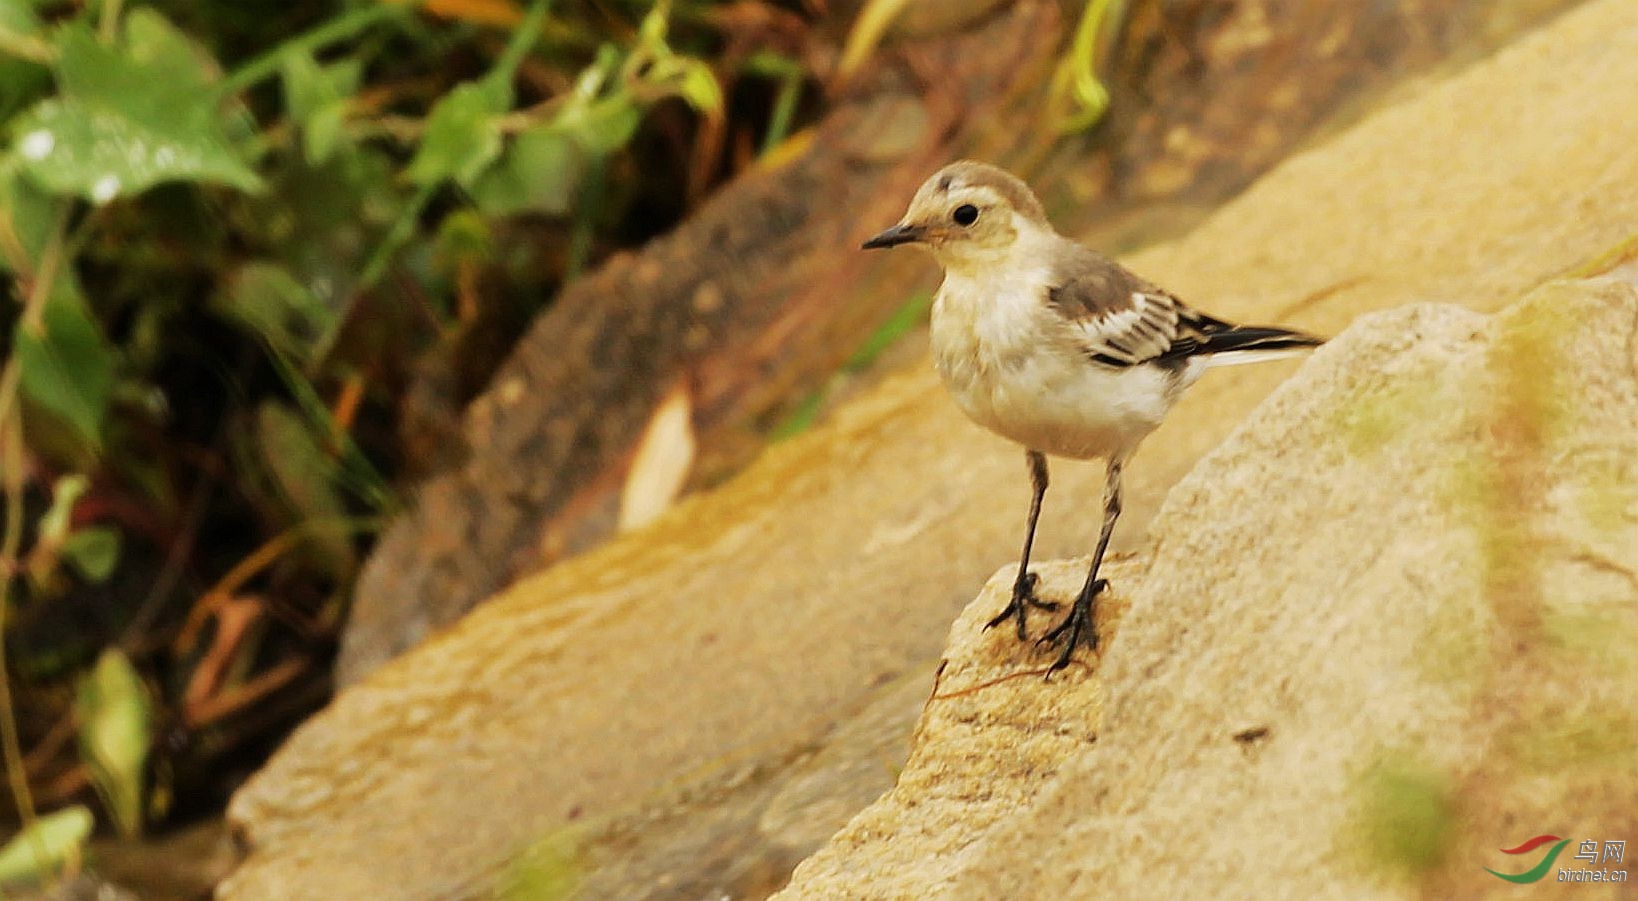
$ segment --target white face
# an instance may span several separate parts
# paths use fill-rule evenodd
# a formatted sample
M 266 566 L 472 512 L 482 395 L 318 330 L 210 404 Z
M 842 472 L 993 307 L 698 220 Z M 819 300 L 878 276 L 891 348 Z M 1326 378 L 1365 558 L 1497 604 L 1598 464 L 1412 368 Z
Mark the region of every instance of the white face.
M 902 222 L 922 230 L 920 240 L 946 268 L 962 269 L 999 261 L 1007 256 L 1018 235 L 1017 216 L 1011 205 L 993 189 L 983 185 L 941 187 L 936 176 L 923 186 L 912 201 Z
M 978 164 L 962 163 L 945 168 L 921 185 L 899 223 L 864 244 L 868 248 L 913 243 L 926 247 L 947 271 L 966 274 L 1005 263 L 1032 231 L 1050 230 L 1025 184 L 1002 171 Z M 1042 220 L 1038 222 L 1017 208 L 1022 201 Z

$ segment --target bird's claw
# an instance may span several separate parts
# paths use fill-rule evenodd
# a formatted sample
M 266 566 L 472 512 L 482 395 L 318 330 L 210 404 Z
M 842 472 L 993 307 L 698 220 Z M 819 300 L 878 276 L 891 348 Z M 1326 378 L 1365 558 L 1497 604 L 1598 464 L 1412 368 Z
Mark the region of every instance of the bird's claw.
M 1015 619 L 1017 636 L 1020 641 L 1027 640 L 1026 627 L 1026 610 L 1031 607 L 1047 611 L 1057 610 L 1061 605 L 1057 603 L 1040 599 L 1035 592 L 1040 580 L 1038 574 L 1025 571 L 1015 583 L 1009 604 L 997 615 L 987 622 L 984 628 L 987 630 L 1003 623 L 1010 618 Z
M 1109 587 L 1106 579 L 1099 579 L 1091 584 L 1090 589 L 1077 598 L 1068 615 L 1058 624 L 1036 641 L 1037 646 L 1051 645 L 1063 638 L 1063 646 L 1060 655 L 1048 669 L 1048 675 L 1067 667 L 1078 644 L 1084 643 L 1091 651 L 1097 651 L 1098 638 L 1093 617 L 1093 608 L 1096 597 Z

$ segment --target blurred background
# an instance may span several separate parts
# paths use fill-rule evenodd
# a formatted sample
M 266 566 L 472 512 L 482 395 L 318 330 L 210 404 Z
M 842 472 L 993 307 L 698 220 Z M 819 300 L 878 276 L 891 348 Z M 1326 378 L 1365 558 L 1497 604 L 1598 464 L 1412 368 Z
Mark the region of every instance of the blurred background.
M 74 870 L 93 832 L 103 859 L 156 897 L 200 897 L 224 865 L 202 852 L 231 793 L 300 721 L 349 683 L 518 578 L 652 520 L 683 494 L 722 483 L 771 443 L 800 433 L 882 374 L 915 362 L 932 283 L 923 262 L 858 258 L 857 240 L 892 222 L 925 173 L 959 155 L 996 159 L 1031 177 L 1060 225 L 1117 252 L 1180 233 L 1290 152 L 1347 123 L 1413 76 L 1468 62 L 1574 2 L 1427 0 L 1390 5 L 1266 0 L 1100 0 L 1053 2 L 866 0 L 429 0 L 425 2 L 0 0 L 0 489 L 0 647 L 4 653 L 0 721 L 6 776 L 0 885 Z

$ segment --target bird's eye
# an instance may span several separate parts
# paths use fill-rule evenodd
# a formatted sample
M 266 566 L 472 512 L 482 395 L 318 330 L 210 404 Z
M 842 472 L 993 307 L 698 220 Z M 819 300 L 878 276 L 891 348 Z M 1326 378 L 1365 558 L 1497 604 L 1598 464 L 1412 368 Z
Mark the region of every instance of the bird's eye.
M 965 227 L 973 225 L 979 217 L 979 211 L 977 207 L 971 204 L 962 204 L 952 211 L 952 219 L 959 225 Z

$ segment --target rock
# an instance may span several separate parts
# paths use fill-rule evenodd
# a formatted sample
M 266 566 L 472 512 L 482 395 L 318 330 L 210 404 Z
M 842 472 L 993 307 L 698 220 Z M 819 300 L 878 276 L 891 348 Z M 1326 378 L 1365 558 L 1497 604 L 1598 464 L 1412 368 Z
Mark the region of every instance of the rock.
M 783 886 L 797 863 L 817 849 L 856 813 L 892 786 L 906 756 L 910 730 L 927 694 L 926 672 L 912 671 L 883 686 L 864 709 L 840 713 L 838 725 L 809 743 L 786 749 L 779 758 L 764 753 L 738 754 L 707 769 L 701 776 L 668 788 L 634 808 L 581 830 L 574 845 L 578 896 L 582 898 L 658 899 L 677 898 L 762 898 Z
M 746 804 L 746 820 L 683 817 L 672 801 L 691 785 L 696 811 L 770 786 L 874 707 L 875 700 L 918 674 L 928 688 L 950 622 L 986 577 L 1014 557 L 1029 491 L 1020 452 L 967 423 L 922 366 L 845 407 L 833 422 L 772 449 L 737 479 L 683 502 L 655 523 L 513 587 L 456 626 L 339 695 L 328 710 L 309 721 L 235 798 L 229 811 L 248 856 L 218 891 L 223 899 L 374 897 L 422 898 L 483 895 L 522 849 L 570 829 L 591 848 L 616 848 L 606 826 L 639 822 L 657 806 L 680 834 L 691 821 L 729 841 L 756 831 L 767 808 Z M 1486 60 L 1418 92 L 1276 170 L 1184 239 L 1126 260 L 1208 311 L 1243 321 L 1272 321 L 1333 334 L 1362 314 L 1432 299 L 1492 312 L 1567 270 L 1604 268 L 1638 222 L 1638 118 L 1614 113 L 1631 107 L 1638 78 L 1638 7 L 1626 0 L 1595 0 Z M 1115 539 L 1120 550 L 1146 546 L 1143 527 L 1169 489 L 1296 366 L 1292 360 L 1208 374 L 1141 450 L 1128 473 L 1128 506 Z M 1102 467 L 1055 465 L 1037 550 L 1043 559 L 1086 552 L 1096 528 Z M 745 843 L 735 853 L 785 858 L 789 845 Z M 664 888 L 650 883 L 614 895 L 643 898 Z M 1510 832 L 1535 828 L 1531 821 L 1506 819 Z M 918 706 L 906 688 L 907 722 Z
M 1151 545 L 1115 584 L 1130 607 L 1107 637 L 1096 671 L 1053 682 L 995 677 L 1021 669 L 1011 639 L 980 628 L 1009 593 L 1011 574 L 1002 569 L 954 626 L 938 695 L 921 719 L 910 761 L 897 786 L 800 867 L 780 899 L 1266 897 L 1338 898 L 1515 897 L 1518 888 L 1483 871 L 1524 872 L 1542 856 L 1511 858 L 1497 851 L 1546 832 L 1574 840 L 1621 840 L 1635 831 L 1638 670 L 1629 654 L 1638 639 L 1638 290 L 1627 280 L 1554 282 L 1493 318 L 1445 305 L 1414 306 L 1365 317 L 1323 349 L 1172 491 L 1151 529 Z M 1073 593 L 1079 567 L 1045 569 L 1048 594 Z

